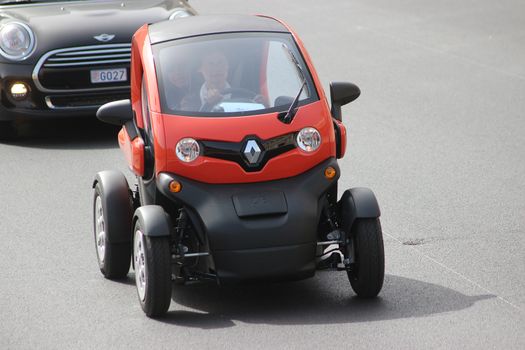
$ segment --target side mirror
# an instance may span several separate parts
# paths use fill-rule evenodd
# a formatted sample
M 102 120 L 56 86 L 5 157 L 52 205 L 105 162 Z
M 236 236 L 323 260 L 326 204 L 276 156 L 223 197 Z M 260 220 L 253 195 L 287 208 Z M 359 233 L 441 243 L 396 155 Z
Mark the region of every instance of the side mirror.
M 331 110 L 332 116 L 336 119 L 340 121 L 342 120 L 341 111 L 341 106 L 349 103 L 353 101 L 359 97 L 361 92 L 358 86 L 352 83 L 348 82 L 330 82 L 330 91 L 332 106 Z
M 133 113 L 130 100 L 126 99 L 127 100 L 122 100 L 110 102 L 103 105 L 99 108 L 96 114 L 97 118 L 102 121 L 111 124 L 122 126 L 127 122 L 133 120 Z

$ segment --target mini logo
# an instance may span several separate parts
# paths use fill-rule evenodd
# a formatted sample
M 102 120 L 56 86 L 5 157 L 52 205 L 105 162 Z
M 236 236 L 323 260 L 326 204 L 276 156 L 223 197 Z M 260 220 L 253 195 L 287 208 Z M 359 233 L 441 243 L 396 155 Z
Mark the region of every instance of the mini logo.
M 246 145 L 243 152 L 246 158 L 250 164 L 256 164 L 259 160 L 259 158 L 261 154 L 261 150 L 258 144 L 255 140 L 249 140 L 246 144 Z
M 94 40 L 95 39 L 101 42 L 108 42 L 112 40 L 115 36 L 116 35 L 110 34 L 101 34 L 97 36 L 94 36 Z

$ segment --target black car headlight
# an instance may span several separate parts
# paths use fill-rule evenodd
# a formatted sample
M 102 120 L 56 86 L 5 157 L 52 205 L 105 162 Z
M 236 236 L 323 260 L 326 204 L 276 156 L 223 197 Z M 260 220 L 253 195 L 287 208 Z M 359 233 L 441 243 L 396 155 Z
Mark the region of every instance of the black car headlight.
M 7 23 L 0 25 L 0 54 L 6 58 L 12 60 L 23 60 L 30 56 L 34 49 L 35 45 L 35 38 L 33 32 L 26 24 L 19 22 L 7 22 Z

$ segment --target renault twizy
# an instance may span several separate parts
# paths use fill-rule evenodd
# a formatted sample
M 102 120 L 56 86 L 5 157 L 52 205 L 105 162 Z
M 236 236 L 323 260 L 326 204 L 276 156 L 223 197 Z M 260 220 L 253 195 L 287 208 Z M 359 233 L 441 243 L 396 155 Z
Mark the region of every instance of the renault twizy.
M 346 130 L 341 121 L 341 107 L 357 98 L 361 92 L 355 84 L 337 82 L 330 85 L 331 108 L 312 64 L 299 38 L 286 24 L 269 16 L 200 16 L 142 26 L 134 35 L 132 44 L 131 99 L 112 102 L 101 107 L 96 114 L 100 120 L 123 126 L 118 135 L 119 145 L 137 181 L 131 190 L 123 173 L 111 170 L 99 172 L 94 181 L 94 233 L 99 267 L 105 278 L 116 279 L 126 276 L 132 261 L 140 304 L 147 316 L 154 317 L 164 315 L 169 308 L 172 290 L 190 281 L 213 280 L 220 284 L 243 281 L 297 280 L 313 276 L 318 268 L 346 271 L 353 290 L 359 297 L 375 297 L 382 289 L 384 274 L 384 253 L 379 207 L 373 192 L 365 188 L 354 188 L 344 191 L 338 200 L 339 159 L 346 154 Z

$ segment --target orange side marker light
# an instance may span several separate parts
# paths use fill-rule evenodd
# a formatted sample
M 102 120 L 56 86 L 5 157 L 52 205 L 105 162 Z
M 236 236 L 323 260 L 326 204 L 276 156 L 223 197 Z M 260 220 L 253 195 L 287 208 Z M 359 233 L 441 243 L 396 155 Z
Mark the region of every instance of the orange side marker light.
M 170 182 L 169 187 L 170 192 L 175 193 L 177 193 L 181 191 L 182 187 L 181 183 L 175 180 L 174 180 Z
M 333 179 L 336 175 L 336 170 L 332 167 L 327 167 L 325 170 L 324 174 L 327 179 L 329 180 Z

